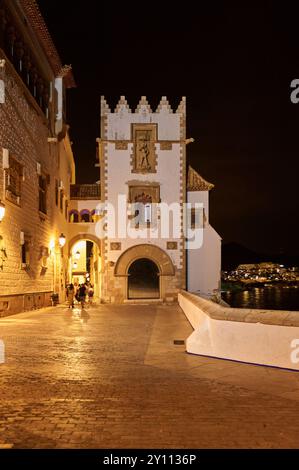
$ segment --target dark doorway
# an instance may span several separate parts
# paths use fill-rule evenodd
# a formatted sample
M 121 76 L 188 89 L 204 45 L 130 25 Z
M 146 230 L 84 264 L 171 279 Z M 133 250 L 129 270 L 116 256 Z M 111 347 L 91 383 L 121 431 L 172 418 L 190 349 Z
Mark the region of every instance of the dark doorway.
M 150 260 L 145 258 L 137 260 L 131 264 L 128 274 L 128 299 L 139 299 L 160 298 L 159 279 L 159 270 L 156 264 Z

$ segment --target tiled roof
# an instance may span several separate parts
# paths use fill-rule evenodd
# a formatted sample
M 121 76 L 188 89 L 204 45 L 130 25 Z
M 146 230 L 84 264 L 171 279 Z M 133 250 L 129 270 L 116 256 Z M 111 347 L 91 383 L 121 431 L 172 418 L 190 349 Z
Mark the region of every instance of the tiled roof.
M 187 191 L 208 191 L 214 188 L 213 184 L 208 182 L 198 173 L 190 166 L 189 166 L 188 170 L 187 187 Z
M 20 0 L 23 9 L 27 20 L 30 24 L 39 39 L 40 43 L 43 48 L 55 75 L 56 76 L 61 75 L 61 70 L 63 69 L 60 57 L 55 46 L 44 19 L 37 4 L 36 0 Z M 75 83 L 71 69 L 66 76 L 65 74 L 65 82 L 67 87 L 70 88 L 75 87 Z

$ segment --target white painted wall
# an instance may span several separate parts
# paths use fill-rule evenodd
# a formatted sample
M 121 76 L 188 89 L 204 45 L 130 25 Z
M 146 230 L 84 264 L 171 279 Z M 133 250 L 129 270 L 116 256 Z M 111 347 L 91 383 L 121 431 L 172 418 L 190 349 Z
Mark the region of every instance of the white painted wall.
M 293 353 L 295 360 L 299 355 L 295 350 L 296 346 L 295 340 L 298 339 L 297 345 L 299 346 L 299 327 L 233 321 L 221 320 L 211 318 L 206 310 L 205 306 L 201 307 L 183 294 L 178 295 L 179 304 L 193 327 L 194 331 L 188 338 L 186 342 L 186 348 L 188 353 L 263 365 L 273 366 L 283 368 L 299 370 L 299 363 L 294 363 L 291 359 Z M 225 318 L 225 309 L 215 304 L 214 308 L 223 309 L 223 318 Z
M 201 248 L 188 250 L 187 255 L 187 287 L 188 291 L 208 296 L 212 295 L 214 291 L 220 289 L 221 271 L 221 239 L 219 235 L 209 223 L 209 191 L 192 191 L 187 193 L 187 201 L 192 204 L 198 203 L 202 203 L 205 210 L 206 222 L 203 231 L 203 243 Z
M 131 163 L 131 155 L 133 151 L 133 143 L 128 143 L 128 150 L 116 150 L 114 142 L 107 143 L 108 162 L 107 167 L 107 183 L 108 195 L 107 200 L 117 209 L 118 194 L 122 194 L 128 197 L 128 182 L 134 180 L 141 182 L 154 182 L 160 184 L 160 191 L 161 201 L 168 204 L 180 202 L 180 180 L 181 174 L 180 159 L 180 155 L 182 144 L 178 142 L 172 144 L 172 150 L 160 150 L 160 144 L 156 143 L 157 165 L 157 172 L 148 174 L 132 173 Z M 138 113 L 128 113 L 124 108 L 117 113 L 112 113 L 108 114 L 108 140 L 131 140 L 131 123 L 158 123 L 158 139 L 163 140 L 180 141 L 180 114 L 165 111 L 158 113 L 150 113 L 146 111 Z M 170 237 L 166 239 L 159 238 L 153 239 L 147 237 L 139 238 L 127 238 L 109 237 L 108 250 L 108 260 L 116 262 L 121 253 L 127 249 L 137 244 L 147 243 L 151 243 L 161 248 L 166 251 L 166 244 L 168 240 L 180 242 L 182 237 L 176 238 Z M 178 244 L 178 250 L 167 250 L 167 251 L 173 262 L 179 268 L 181 268 L 180 253 L 181 253 L 180 244 Z M 122 251 L 110 251 L 110 242 L 121 242 L 122 246 Z M 134 230 L 136 237 L 140 232 L 140 230 Z
M 131 140 L 131 123 L 138 123 L 142 124 L 146 123 L 158 123 L 158 140 L 180 140 L 180 114 L 166 112 L 154 113 L 150 113 L 146 110 L 139 113 L 130 113 L 123 109 L 116 113 L 108 113 L 108 129 L 107 136 L 108 140 Z

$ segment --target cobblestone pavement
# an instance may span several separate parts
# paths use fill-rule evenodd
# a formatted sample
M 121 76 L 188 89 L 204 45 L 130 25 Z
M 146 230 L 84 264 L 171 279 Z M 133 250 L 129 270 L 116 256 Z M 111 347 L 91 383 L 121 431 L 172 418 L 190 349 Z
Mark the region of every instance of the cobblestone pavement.
M 178 306 L 144 305 L 101 305 L 82 312 L 60 307 L 22 314 L 0 320 L 0 336 L 6 345 L 6 362 L 0 366 L 0 447 L 12 445 L 16 448 L 159 448 L 294 447 L 299 447 L 299 373 L 190 355 L 185 352 L 184 346 L 174 344 L 174 340 L 185 339 L 191 332 L 191 328 Z

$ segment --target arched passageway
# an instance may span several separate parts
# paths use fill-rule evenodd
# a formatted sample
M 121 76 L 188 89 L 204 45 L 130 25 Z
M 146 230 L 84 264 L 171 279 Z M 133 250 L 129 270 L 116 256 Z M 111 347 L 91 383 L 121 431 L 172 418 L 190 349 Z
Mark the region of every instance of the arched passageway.
M 101 260 L 100 241 L 94 237 L 88 234 L 80 234 L 72 239 L 69 244 L 69 282 L 73 283 L 76 287 L 83 283 L 93 287 L 94 291 L 95 297 L 100 297 L 100 293 L 101 289 L 100 284 Z
M 154 262 L 149 259 L 145 258 L 141 258 L 134 261 L 130 266 L 128 272 L 128 299 L 139 299 L 160 298 L 160 281 L 159 270 L 158 266 Z

